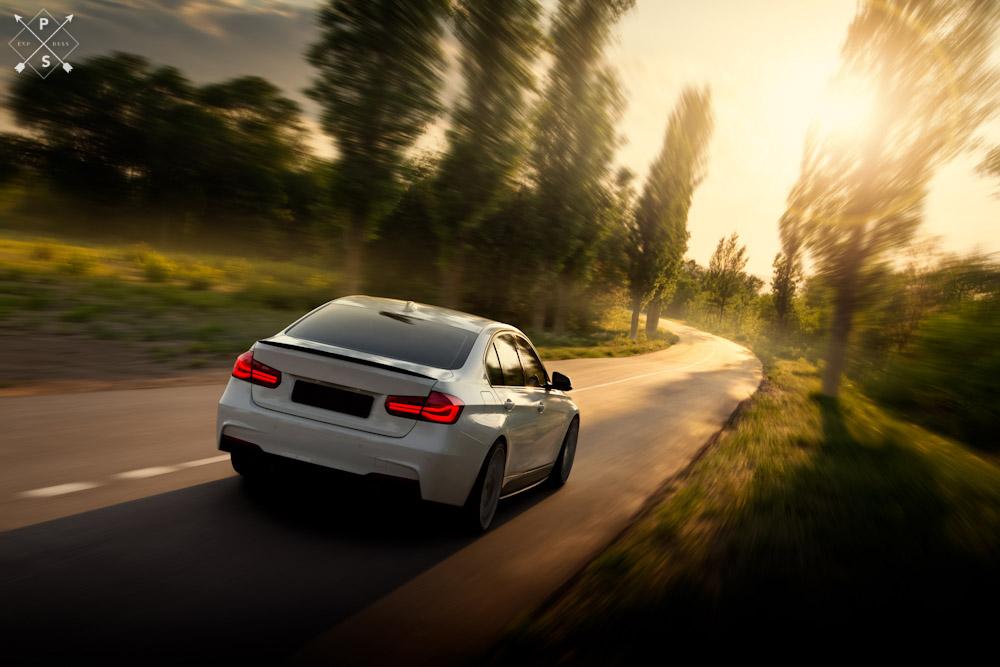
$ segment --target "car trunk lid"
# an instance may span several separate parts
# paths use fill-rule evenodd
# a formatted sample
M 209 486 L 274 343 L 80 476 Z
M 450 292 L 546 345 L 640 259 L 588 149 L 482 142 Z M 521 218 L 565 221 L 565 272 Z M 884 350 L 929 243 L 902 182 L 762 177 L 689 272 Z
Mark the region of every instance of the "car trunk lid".
M 415 426 L 415 420 L 388 414 L 383 407 L 387 395 L 427 396 L 441 374 L 450 372 L 431 369 L 283 335 L 279 335 L 259 342 L 254 348 L 254 359 L 281 371 L 282 383 L 273 389 L 253 384 L 251 392 L 252 400 L 260 407 L 334 425 L 392 437 L 403 437 Z

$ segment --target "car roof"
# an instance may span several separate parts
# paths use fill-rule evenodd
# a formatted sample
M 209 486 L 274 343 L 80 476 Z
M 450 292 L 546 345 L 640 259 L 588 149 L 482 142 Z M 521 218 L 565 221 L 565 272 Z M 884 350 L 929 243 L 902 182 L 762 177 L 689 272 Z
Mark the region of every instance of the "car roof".
M 506 324 L 464 312 L 436 306 L 411 301 L 363 295 L 353 295 L 336 299 L 332 303 L 391 312 L 412 317 L 416 317 L 448 325 L 472 332 L 480 333 L 487 330 L 502 328 L 507 328 L 519 331 L 516 327 Z

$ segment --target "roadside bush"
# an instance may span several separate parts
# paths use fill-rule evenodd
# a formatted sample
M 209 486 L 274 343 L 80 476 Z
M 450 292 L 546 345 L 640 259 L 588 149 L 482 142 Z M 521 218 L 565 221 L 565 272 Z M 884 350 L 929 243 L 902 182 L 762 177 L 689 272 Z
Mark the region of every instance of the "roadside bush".
M 211 267 L 205 265 L 197 264 L 188 269 L 185 273 L 184 280 L 189 288 L 195 290 L 206 290 L 210 289 L 218 283 L 220 279 L 219 272 Z
M 174 268 L 171 262 L 161 255 L 155 252 L 148 252 L 142 259 L 140 264 L 144 277 L 150 282 L 163 282 L 169 279 L 173 273 Z
M 30 255 L 32 259 L 40 261 L 51 261 L 55 255 L 55 250 L 53 244 L 42 242 L 34 245 L 31 249 Z
M 250 301 L 271 308 L 289 310 L 308 310 L 323 304 L 337 295 L 332 284 L 325 281 L 308 279 L 301 283 L 290 283 L 280 282 L 270 279 L 265 279 L 251 282 L 240 291 L 241 296 Z
M 95 262 L 93 258 L 87 255 L 80 253 L 73 253 L 59 264 L 59 270 L 67 275 L 80 276 L 86 275 L 92 271 Z
M 1000 303 L 995 298 L 966 302 L 955 309 L 931 317 L 918 329 L 913 343 L 903 352 L 892 356 L 883 372 L 871 381 L 872 393 L 884 403 L 906 412 L 907 416 L 940 431 L 957 437 L 977 446 L 992 449 L 1000 448 L 1000 351 Z

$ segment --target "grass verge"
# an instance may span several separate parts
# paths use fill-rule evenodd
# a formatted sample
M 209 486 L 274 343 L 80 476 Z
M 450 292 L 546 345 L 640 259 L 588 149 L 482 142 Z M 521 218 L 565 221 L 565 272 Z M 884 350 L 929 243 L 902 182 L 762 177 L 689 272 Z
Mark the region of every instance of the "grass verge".
M 817 366 L 803 359 L 783 359 L 769 356 L 764 386 L 713 446 L 655 500 L 628 531 L 599 556 L 562 594 L 514 629 L 495 658 L 498 663 L 644 664 L 646 656 L 692 650 L 710 653 L 723 649 L 788 646 L 807 639 L 834 651 L 864 639 L 893 643 L 896 629 L 906 628 L 909 649 L 960 629 L 967 639 L 984 639 L 1000 586 L 1000 467 L 961 445 L 894 418 L 848 383 L 838 403 L 820 397 Z
M 0 236 L 0 333 L 8 340 L 4 348 L 5 377 L 0 386 L 12 387 L 22 383 L 87 377 L 102 373 L 119 376 L 168 374 L 187 369 L 226 366 L 254 341 L 273 334 L 310 309 L 340 295 L 339 276 L 317 263 L 244 258 L 210 253 L 162 252 L 144 244 L 106 245 L 15 235 Z M 615 357 L 654 351 L 668 347 L 676 337 L 669 333 L 633 342 L 626 339 L 627 315 L 614 310 L 589 334 L 558 337 L 540 335 L 537 340 L 546 361 L 584 356 Z M 80 349 L 98 350 L 106 358 L 103 366 L 77 364 Z

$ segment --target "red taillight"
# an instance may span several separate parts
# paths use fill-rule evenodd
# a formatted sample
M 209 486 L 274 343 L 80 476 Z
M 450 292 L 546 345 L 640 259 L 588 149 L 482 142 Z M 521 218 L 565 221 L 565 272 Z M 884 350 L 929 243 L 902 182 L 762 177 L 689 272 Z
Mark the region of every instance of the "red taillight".
M 414 396 L 387 396 L 385 403 L 385 408 L 388 413 L 393 415 L 444 424 L 452 424 L 456 422 L 464 406 L 463 402 L 456 397 L 439 392 L 431 392 L 427 397 Z
M 234 365 L 232 376 L 255 384 L 270 388 L 277 387 L 281 381 L 281 372 L 254 359 L 252 350 L 239 355 Z

